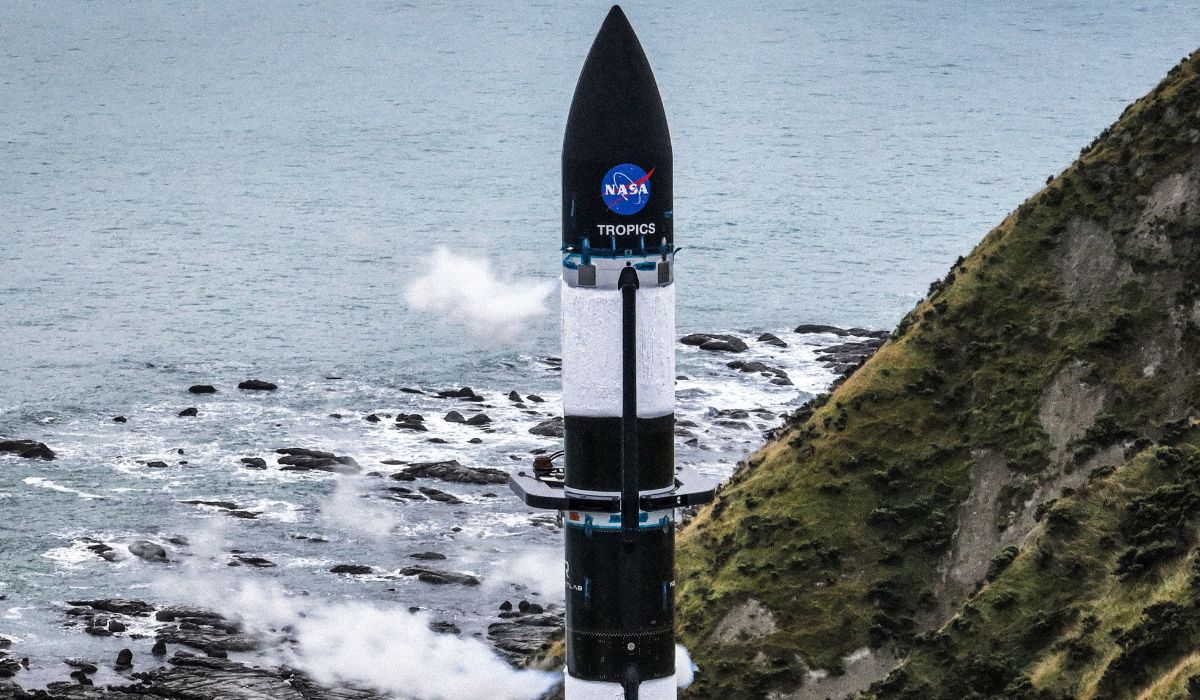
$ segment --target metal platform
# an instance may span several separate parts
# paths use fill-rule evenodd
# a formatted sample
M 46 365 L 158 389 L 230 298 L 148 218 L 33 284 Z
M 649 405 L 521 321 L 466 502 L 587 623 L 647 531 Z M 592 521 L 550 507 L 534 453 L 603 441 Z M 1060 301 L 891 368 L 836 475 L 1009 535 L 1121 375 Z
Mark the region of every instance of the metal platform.
M 527 506 L 540 509 L 564 511 L 620 512 L 620 494 L 605 495 L 585 494 L 569 491 L 561 480 L 550 478 L 542 479 L 525 470 L 509 477 L 509 486 Z M 705 504 L 713 500 L 715 493 L 715 484 L 691 470 L 685 470 L 675 476 L 675 487 L 669 491 L 639 496 L 639 508 L 643 512 L 680 508 Z

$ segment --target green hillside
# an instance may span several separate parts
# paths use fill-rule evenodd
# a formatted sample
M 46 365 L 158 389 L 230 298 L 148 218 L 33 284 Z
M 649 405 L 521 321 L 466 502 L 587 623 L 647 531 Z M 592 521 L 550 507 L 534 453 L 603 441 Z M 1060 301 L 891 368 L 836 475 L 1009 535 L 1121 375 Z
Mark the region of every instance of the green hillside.
M 719 496 L 681 535 L 678 556 L 680 634 L 702 669 L 693 697 L 837 698 L 895 672 L 870 692 L 879 698 L 1130 697 L 1158 682 L 1154 697 L 1173 697 L 1200 671 L 1200 598 L 1191 581 L 1200 497 L 1200 461 L 1193 449 L 1193 421 L 1200 409 L 1200 51 L 1176 66 L 1155 90 L 1134 104 L 1067 169 L 1012 213 L 936 283 L 875 356 L 833 391 L 798 411 L 774 439 L 744 462 Z

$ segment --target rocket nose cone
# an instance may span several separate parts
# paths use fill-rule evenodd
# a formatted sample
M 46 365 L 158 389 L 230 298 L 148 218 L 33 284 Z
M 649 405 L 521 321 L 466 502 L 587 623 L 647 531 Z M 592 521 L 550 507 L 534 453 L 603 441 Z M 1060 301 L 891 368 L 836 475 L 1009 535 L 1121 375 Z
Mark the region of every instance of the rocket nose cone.
M 635 32 L 619 5 L 614 5 L 606 17 L 592 45 L 579 78 L 571 107 L 564 144 L 564 153 L 582 156 L 591 155 L 598 151 L 608 152 L 634 150 L 646 155 L 670 153 L 670 138 L 662 102 L 652 70 Z

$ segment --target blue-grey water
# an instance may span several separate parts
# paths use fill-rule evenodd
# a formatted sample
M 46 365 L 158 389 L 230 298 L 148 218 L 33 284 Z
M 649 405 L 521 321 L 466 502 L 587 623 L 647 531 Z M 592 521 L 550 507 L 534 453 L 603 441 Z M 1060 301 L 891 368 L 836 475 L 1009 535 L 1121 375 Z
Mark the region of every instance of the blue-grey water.
M 498 600 L 528 596 L 554 601 L 556 531 L 537 523 L 500 488 L 439 486 L 468 500 L 465 506 L 387 501 L 377 479 L 287 473 L 274 469 L 273 449 L 299 445 L 350 454 L 367 470 L 389 471 L 380 461 L 455 458 L 474 467 L 525 464 L 532 449 L 555 446 L 526 429 L 557 411 L 556 307 L 533 323 L 515 345 L 472 336 L 457 323 L 408 310 L 404 291 L 438 245 L 517 277 L 551 280 L 557 273 L 559 147 L 573 84 L 606 4 L 444 2 L 424 3 L 9 3 L 0 10 L 0 436 L 42 439 L 60 454 L 54 463 L 0 458 L 0 632 L 33 661 L 29 684 L 61 677 L 59 658 L 69 655 L 107 656 L 129 640 L 97 640 L 62 626 L 61 603 L 69 598 L 121 594 L 167 602 L 179 577 L 265 580 L 315 596 L 423 606 L 475 633 L 483 630 Z M 797 386 L 781 388 L 725 367 L 721 358 L 681 348 L 680 416 L 700 423 L 696 445 L 680 444 L 680 460 L 720 477 L 776 419 L 754 413 L 743 428 L 705 424 L 719 408 L 786 410 L 832 378 L 814 359 L 816 346 L 837 339 L 786 334 L 799 321 L 889 328 L 953 261 L 1159 80 L 1197 41 L 1194 4 L 1094 2 L 1000 3 L 894 1 L 881 3 L 659 2 L 626 6 L 656 71 L 674 138 L 680 331 L 777 332 L 793 344 L 787 351 L 751 351 L 788 370 Z M 495 582 L 484 593 L 432 587 L 391 573 L 423 548 L 447 553 L 445 565 Z M 447 402 L 400 391 L 403 386 L 437 389 L 465 384 L 485 394 L 494 432 L 443 423 Z M 88 552 L 85 537 L 122 547 L 141 538 L 167 544 L 175 563 L 106 562 Z M 363 415 L 417 411 L 432 428 L 421 435 L 363 421 Z M 280 566 L 265 571 L 225 567 L 232 547 L 268 557 Z M 243 521 L 180 499 L 234 500 L 260 517 Z M 355 580 L 329 575 L 329 565 L 348 561 L 376 566 L 382 575 Z M 251 376 L 279 382 L 280 391 L 265 396 L 233 388 Z M 504 397 L 513 388 L 549 399 L 522 412 Z M 250 472 L 237 465 L 240 456 L 266 456 L 273 468 Z M 184 393 L 192 383 L 214 383 L 222 392 L 207 398 Z M 213 544 L 202 551 L 166 541 L 177 533 Z M 174 416 L 187 405 L 200 408 L 195 419 Z

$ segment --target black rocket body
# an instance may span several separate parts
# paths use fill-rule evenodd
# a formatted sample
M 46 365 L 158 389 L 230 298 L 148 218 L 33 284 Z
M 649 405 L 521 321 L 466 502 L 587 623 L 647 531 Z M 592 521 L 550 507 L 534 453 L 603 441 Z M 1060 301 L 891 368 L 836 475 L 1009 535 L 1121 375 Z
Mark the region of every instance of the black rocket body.
M 675 508 L 710 501 L 712 489 L 678 475 L 674 462 L 675 315 L 672 145 L 661 98 L 644 51 L 620 7 L 612 7 L 587 56 L 570 109 L 562 153 L 562 375 L 565 436 L 561 474 L 545 462 L 513 477 L 511 486 L 530 505 L 562 511 L 565 536 L 567 700 L 630 698 L 657 700 L 675 699 L 674 580 Z

